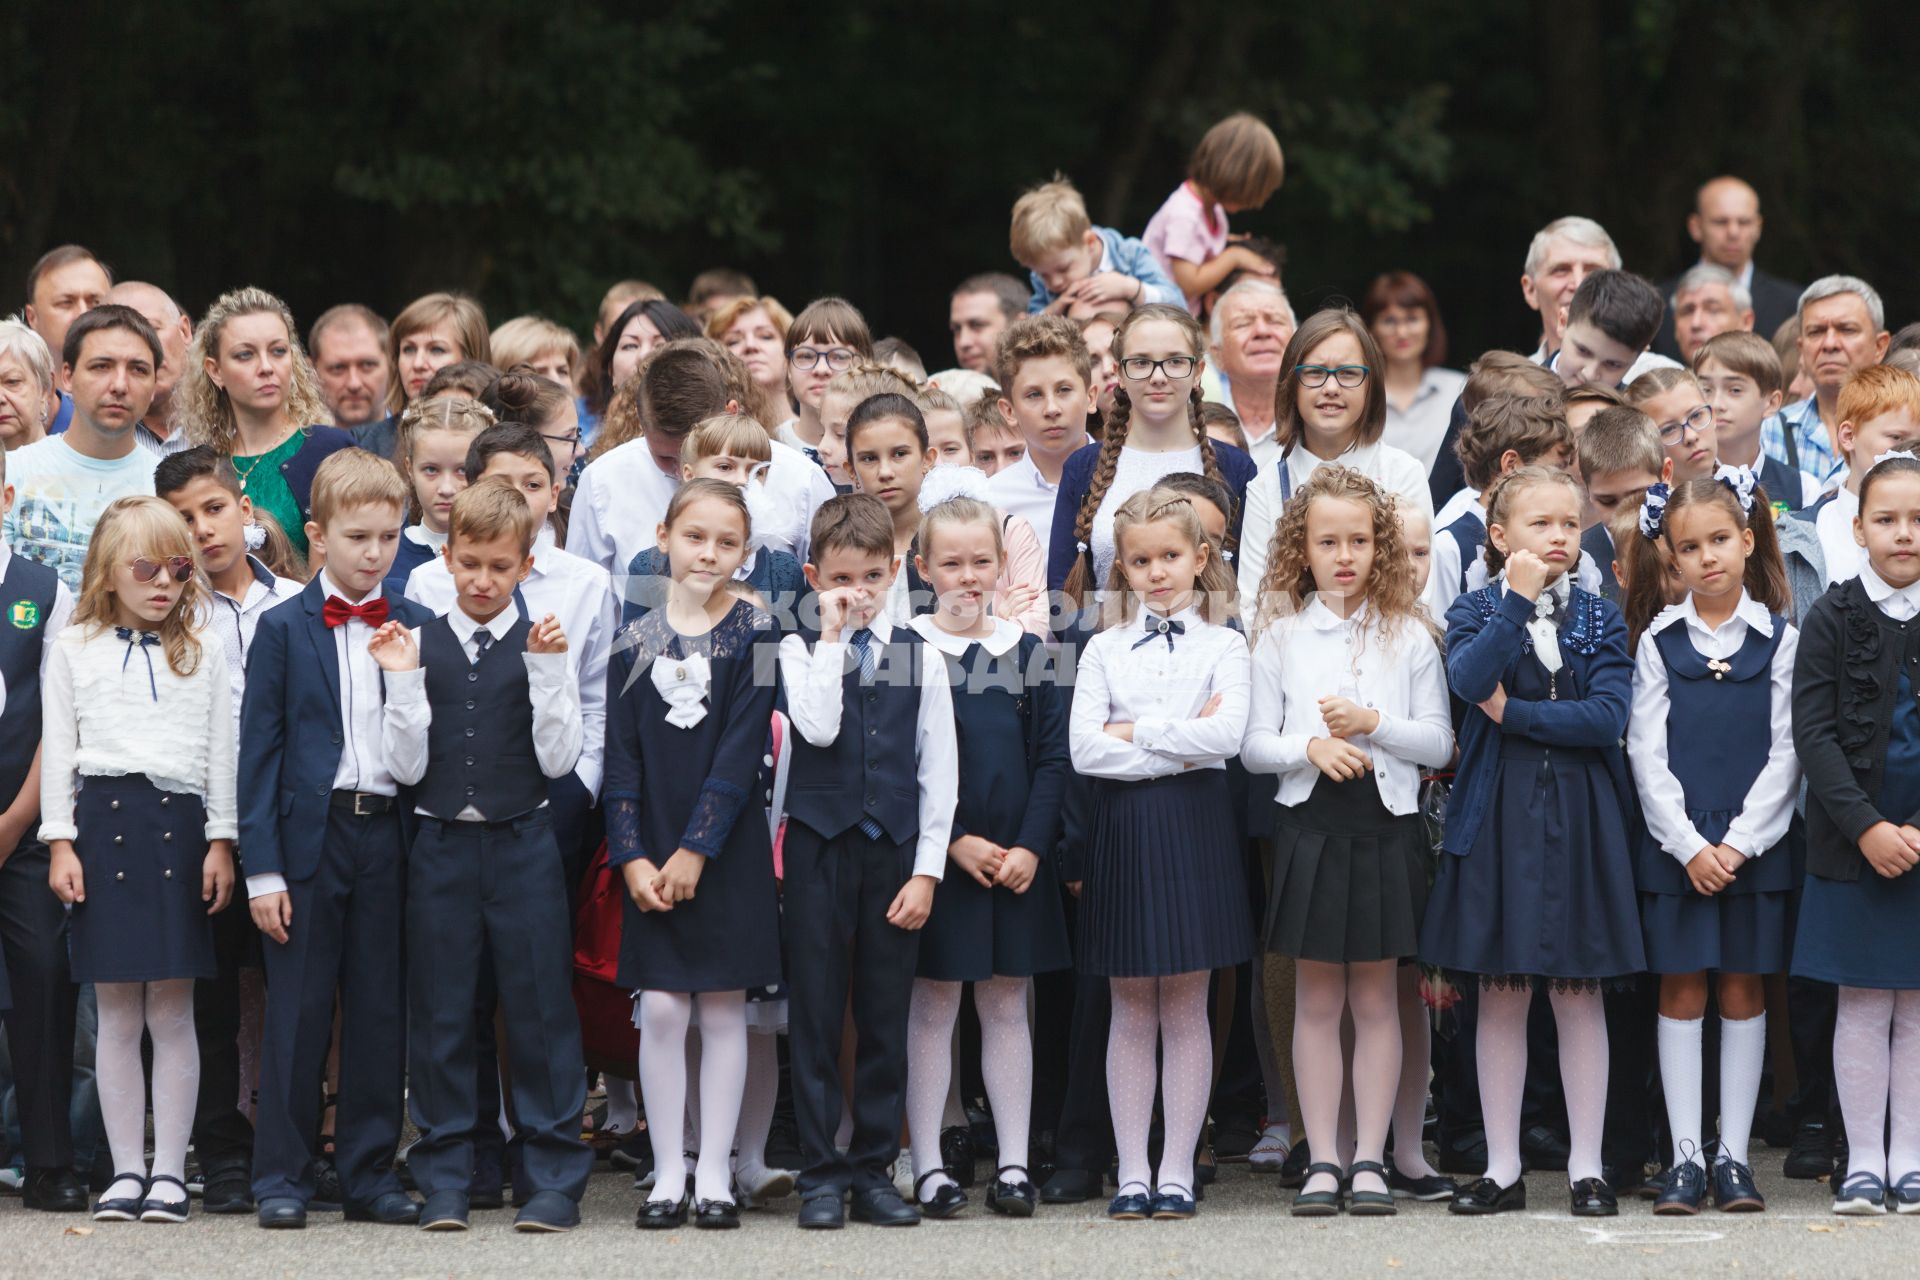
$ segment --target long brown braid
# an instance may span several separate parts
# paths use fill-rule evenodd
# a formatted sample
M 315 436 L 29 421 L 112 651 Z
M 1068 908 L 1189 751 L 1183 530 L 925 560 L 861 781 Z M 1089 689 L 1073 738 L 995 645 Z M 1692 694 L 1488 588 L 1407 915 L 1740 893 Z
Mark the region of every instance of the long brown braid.
M 1124 384 L 1115 391 L 1115 412 L 1104 425 L 1099 452 L 1087 491 L 1077 512 L 1073 534 L 1079 551 L 1063 588 L 1066 595 L 1083 608 L 1088 604 L 1094 587 L 1091 542 L 1094 519 L 1114 479 L 1130 425 L 1132 402 Z M 1134 327 L 1145 321 L 1164 320 L 1180 327 L 1196 362 L 1205 359 L 1205 333 L 1186 310 L 1165 304 L 1150 304 L 1133 309 L 1119 322 L 1111 342 L 1116 361 L 1125 358 L 1127 338 Z M 1204 475 L 1225 487 L 1235 509 L 1227 512 L 1229 529 L 1225 549 L 1236 550 L 1237 542 L 1232 531 L 1239 503 L 1219 468 L 1214 446 L 1204 430 L 1201 414 L 1202 393 L 1197 382 L 1190 395 L 1189 420 L 1200 449 Z

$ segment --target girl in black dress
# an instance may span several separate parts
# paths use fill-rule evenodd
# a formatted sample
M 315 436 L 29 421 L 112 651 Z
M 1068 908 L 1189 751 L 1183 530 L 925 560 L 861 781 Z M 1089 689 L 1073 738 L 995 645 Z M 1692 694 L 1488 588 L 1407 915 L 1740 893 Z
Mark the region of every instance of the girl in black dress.
M 1023 1217 L 1033 1213 L 1037 1194 L 1026 1167 L 1033 1058 L 1027 1007 L 1032 975 L 1070 967 L 1063 909 L 1052 860 L 1068 769 L 1067 706 L 1040 640 L 987 609 L 1005 562 L 1000 515 L 977 494 L 940 501 L 924 515 L 917 537 L 916 569 L 937 599 L 937 612 L 913 618 L 912 627 L 944 656 L 954 691 L 955 728 L 960 748 L 960 795 L 949 852 L 953 866 L 938 888 L 922 939 L 909 1023 L 907 1107 L 917 1202 L 932 1217 L 952 1217 L 968 1199 L 944 1170 L 939 1141 L 951 1072 L 950 1046 L 964 983 L 971 982 L 982 1029 L 981 1063 L 998 1140 L 1000 1169 L 985 1198 L 993 1211 Z
M 781 981 L 778 905 L 769 831 L 755 800 L 775 699 L 770 619 L 726 589 L 748 546 L 749 520 L 739 488 L 721 481 L 687 481 L 671 502 L 657 535 L 673 576 L 667 604 L 622 630 L 610 664 L 606 792 L 610 863 L 620 867 L 632 901 L 623 930 L 618 981 L 637 991 L 635 1019 L 640 1029 L 639 1072 L 655 1157 L 656 1183 L 636 1218 L 640 1228 L 674 1228 L 686 1223 L 691 1198 L 696 1226 L 737 1227 L 739 1210 L 730 1190 L 730 1154 L 745 1086 L 747 1063 L 746 990 Z M 701 1152 L 690 1197 L 682 1154 L 687 1091 L 686 1032 L 697 1007 L 702 1046 L 699 1087 Z

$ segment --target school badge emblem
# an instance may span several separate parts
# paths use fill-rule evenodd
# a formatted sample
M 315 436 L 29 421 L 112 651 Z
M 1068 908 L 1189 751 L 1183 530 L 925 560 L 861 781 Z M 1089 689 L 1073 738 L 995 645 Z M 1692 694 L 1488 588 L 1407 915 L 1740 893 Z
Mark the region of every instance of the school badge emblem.
M 37 604 L 31 601 L 22 600 L 12 603 L 9 609 L 9 618 L 15 629 L 30 630 L 38 625 L 40 616 Z

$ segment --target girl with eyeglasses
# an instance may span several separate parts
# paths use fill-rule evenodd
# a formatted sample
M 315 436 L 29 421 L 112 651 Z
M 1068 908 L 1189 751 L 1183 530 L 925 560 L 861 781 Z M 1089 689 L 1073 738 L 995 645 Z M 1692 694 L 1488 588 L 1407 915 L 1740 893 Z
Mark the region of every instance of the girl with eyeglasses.
M 1359 472 L 1410 507 L 1432 514 L 1425 468 L 1412 455 L 1381 442 L 1387 418 L 1382 356 L 1360 315 L 1343 306 L 1324 309 L 1303 322 L 1286 347 L 1276 399 L 1276 436 L 1283 453 L 1247 487 L 1245 547 L 1237 562 L 1239 584 L 1247 609 L 1255 609 L 1269 554 L 1269 543 L 1286 504 L 1319 467 L 1331 461 Z
M 821 407 L 829 382 L 857 365 L 874 363 L 872 333 L 860 311 L 843 298 L 829 297 L 814 300 L 794 318 L 785 335 L 786 379 L 795 414 L 773 430 L 773 437 L 820 462 L 823 430 Z
M 209 916 L 225 908 L 234 885 L 233 843 L 237 836 L 236 745 L 226 662 L 220 646 L 204 644 L 194 626 L 207 600 L 186 526 L 171 505 L 155 497 L 127 497 L 108 506 L 90 541 L 73 622 L 51 646 L 44 683 L 40 838 L 50 846 L 50 887 L 70 908 L 70 949 L 73 980 L 96 985 L 99 1017 L 96 1065 L 100 1104 L 116 1175 L 94 1208 L 95 1221 L 184 1222 L 190 1211 L 183 1164 L 198 1098 L 199 1065 L 193 1010 L 194 981 L 218 976 Z M 146 1103 L 150 1083 L 154 1123 L 154 1161 L 146 1164 Z M 142 1031 L 152 1037 L 151 1082 L 142 1066 Z
M 1627 402 L 1649 416 L 1657 426 L 1663 450 L 1673 464 L 1672 483 L 1677 486 L 1691 480 L 1713 477 L 1718 464 L 1718 445 L 1715 419 L 1706 395 L 1695 375 L 1683 367 L 1665 367 L 1648 371 L 1629 384 L 1624 392 Z

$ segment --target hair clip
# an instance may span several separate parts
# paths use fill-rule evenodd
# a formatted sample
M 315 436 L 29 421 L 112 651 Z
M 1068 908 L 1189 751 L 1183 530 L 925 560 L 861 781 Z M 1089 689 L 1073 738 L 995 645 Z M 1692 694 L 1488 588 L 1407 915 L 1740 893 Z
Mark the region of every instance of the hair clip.
M 917 501 L 918 508 L 924 514 L 946 501 L 964 498 L 990 503 L 990 492 L 987 474 L 980 468 L 968 465 L 937 466 L 926 474 Z
M 1727 464 L 1719 464 L 1712 478 L 1734 493 L 1744 515 L 1752 514 L 1757 477 L 1750 467 Z
M 1912 461 L 1920 461 L 1916 454 L 1909 450 L 1903 449 L 1895 449 L 1877 455 L 1873 460 L 1872 466 L 1877 466 L 1887 461 L 1902 459 Z
M 1644 502 L 1638 518 L 1639 531 L 1648 539 L 1658 539 L 1663 531 L 1664 517 L 1671 491 L 1670 486 L 1663 481 L 1650 486 L 1646 492 Z

